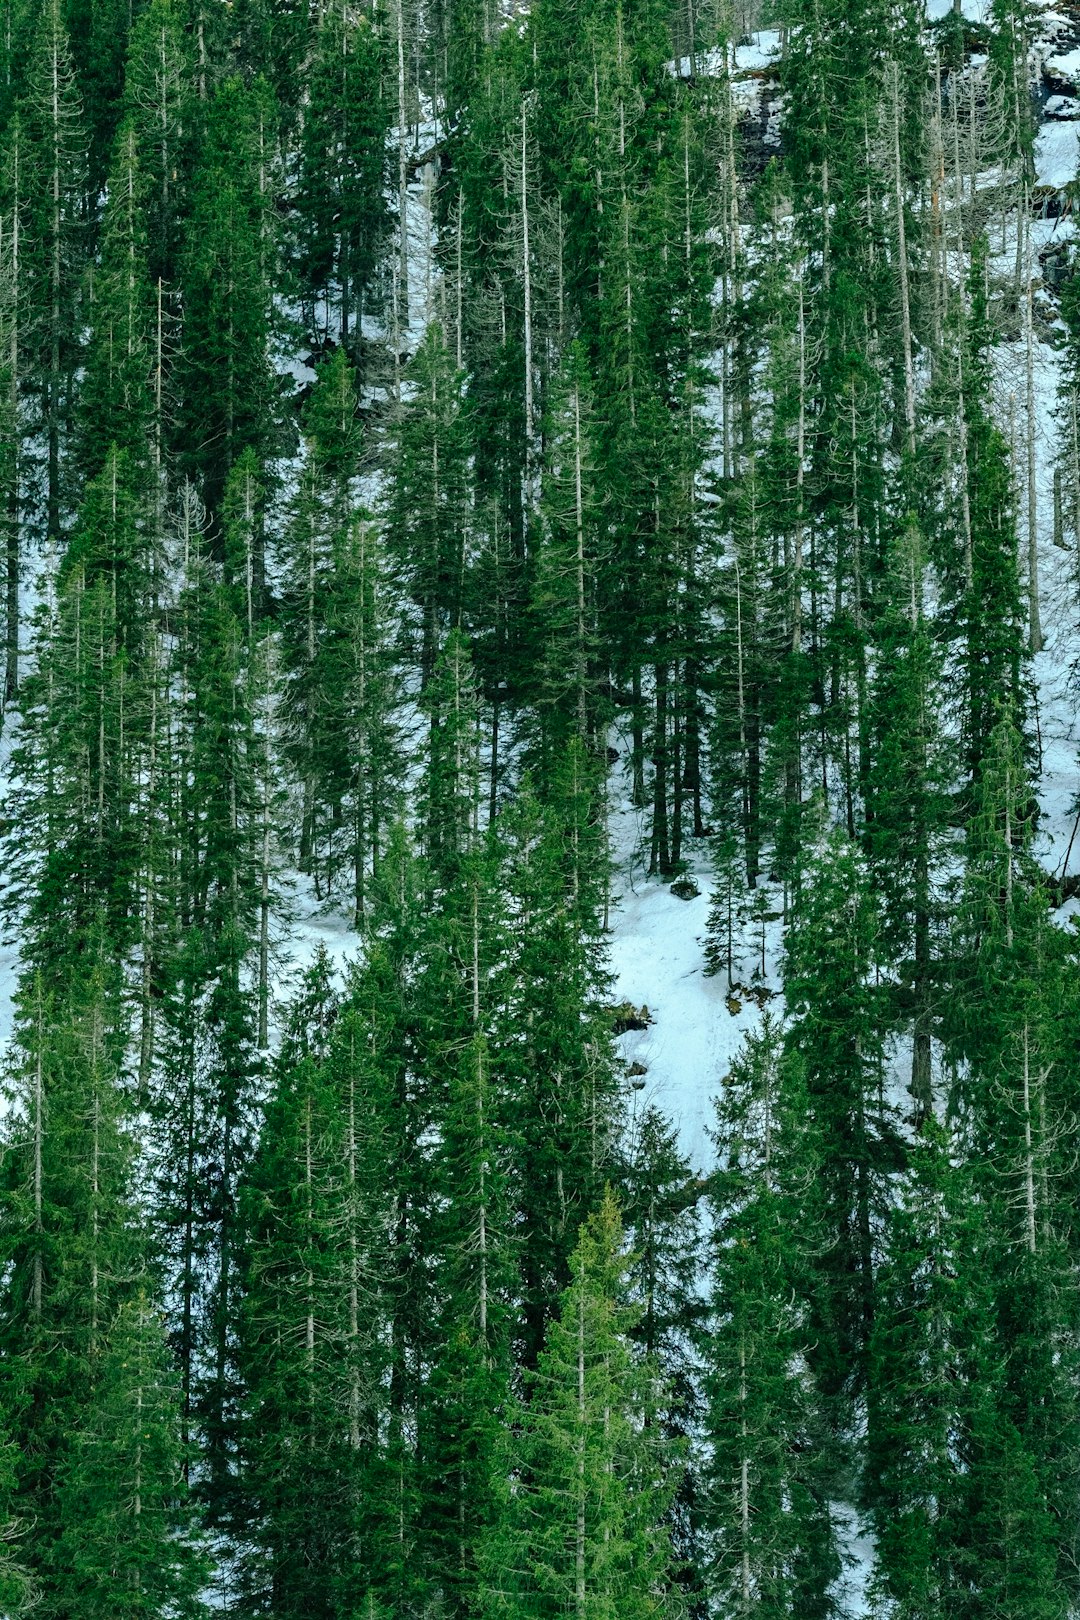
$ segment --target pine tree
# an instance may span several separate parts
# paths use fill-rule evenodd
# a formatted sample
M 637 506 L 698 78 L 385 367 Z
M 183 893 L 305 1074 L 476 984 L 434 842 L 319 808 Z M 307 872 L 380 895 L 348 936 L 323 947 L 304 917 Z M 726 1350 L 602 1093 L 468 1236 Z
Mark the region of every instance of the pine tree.
M 191 198 L 182 251 L 183 341 L 178 380 L 182 401 L 179 439 L 185 473 L 200 480 L 200 495 L 211 518 L 218 519 L 230 468 L 247 449 L 265 453 L 275 433 L 274 385 L 269 362 L 271 230 L 262 148 L 267 115 L 265 84 L 249 88 L 235 78 L 223 83 L 209 106 L 198 166 L 191 183 Z
M 26 230 L 22 249 L 27 279 L 28 336 L 32 334 L 32 381 L 37 404 L 37 424 L 45 442 L 44 530 L 52 541 L 59 540 L 65 508 L 62 453 L 68 409 L 66 395 L 78 348 L 74 290 L 78 283 L 76 268 L 84 209 L 86 144 L 81 107 L 60 0 L 49 0 L 40 13 L 28 64 L 21 122 L 25 137 Z
M 820 1336 L 813 1362 L 829 1395 L 862 1380 L 861 1358 L 874 1313 L 875 1228 L 886 1202 L 891 1174 L 902 1166 L 902 1148 L 884 1088 L 885 1009 L 874 976 L 878 953 L 879 911 L 859 856 L 841 830 L 827 834 L 813 858 L 788 928 L 783 987 L 792 1018 L 785 1037 L 789 1052 L 802 1060 L 807 1090 L 819 1130 L 825 1243 L 819 1260 L 815 1326 Z
M 388 225 L 384 198 L 387 178 L 386 109 L 383 98 L 386 40 L 365 13 L 353 18 L 342 2 L 322 10 L 307 81 L 308 99 L 303 121 L 299 189 L 300 231 L 300 275 L 313 300 L 320 291 L 326 297 L 329 326 L 330 282 L 336 283 L 342 345 L 346 353 L 358 359 L 365 300 L 372 286 Z
M 750 1037 L 727 1077 L 718 1107 L 717 1144 L 721 1158 L 710 1189 L 715 1222 L 710 1273 L 710 1331 L 702 1337 L 709 1458 L 702 1513 L 711 1553 L 708 1587 L 721 1615 L 830 1616 L 837 1612 L 832 1587 L 841 1569 L 828 1502 L 827 1449 L 823 1416 L 809 1368 L 815 1332 L 809 1300 L 813 1263 L 826 1241 L 819 1185 L 823 1162 L 816 1107 L 807 1092 L 800 1057 L 785 1051 L 779 1026 L 767 1018 L 759 1034 Z
M 64 1527 L 57 1556 L 56 1598 L 62 1613 L 85 1618 L 163 1616 L 184 1620 L 207 1613 L 200 1595 L 208 1572 L 205 1556 L 196 1539 L 185 1486 L 179 1431 L 178 1389 L 167 1349 L 161 1314 L 144 1290 L 120 1307 L 107 1332 L 90 1406 L 84 1411 L 59 1488 L 59 1510 Z
M 247 1574 L 248 1602 L 258 1612 L 291 1609 L 313 1615 L 356 1613 L 366 1572 L 352 1566 L 363 1543 L 366 1493 L 378 1488 L 379 1429 L 384 1417 L 385 1305 L 380 1299 L 389 1215 L 385 1137 L 388 1097 L 379 1089 L 385 1074 L 358 1018 L 339 1003 L 325 955 L 317 958 L 291 1010 L 287 1035 L 276 1065 L 274 1092 L 242 1195 L 246 1236 L 241 1358 L 246 1394 L 242 1438 L 242 1493 L 249 1504 L 250 1531 L 260 1552 Z
M 395 425 L 392 449 L 396 471 L 386 513 L 388 546 L 420 615 L 421 645 L 419 659 L 422 681 L 426 684 L 433 671 L 437 645 L 447 629 L 460 628 L 469 521 L 466 472 L 469 449 L 468 425 L 462 398 L 462 380 L 456 371 L 441 328 L 434 322 L 428 329 L 412 363 Z
M 550 1324 L 513 1450 L 515 1472 L 490 1539 L 480 1585 L 480 1611 L 490 1616 L 646 1616 L 662 1613 L 668 1605 L 664 1585 L 671 1553 L 660 1525 L 670 1487 L 671 1452 L 640 1421 L 649 1404 L 648 1373 L 635 1374 L 627 1341 L 628 1314 L 622 1302 L 624 1257 L 617 1208 L 610 1193 L 585 1225 L 571 1261 L 571 1282 L 560 1298 L 559 1314 Z
M 22 980 L 9 1085 L 13 1104 L 6 1131 L 2 1235 L 6 1281 L 0 1315 L 4 1403 L 18 1455 L 15 1513 L 34 1524 L 25 1560 L 42 1587 L 44 1613 L 67 1613 L 58 1585 L 66 1570 L 62 1538 L 70 1523 L 63 1488 L 71 1460 L 73 1440 L 96 1406 L 98 1385 L 114 1314 L 129 1296 L 145 1261 L 131 1197 L 132 1144 L 119 1072 L 126 1037 L 119 1009 L 119 981 L 109 957 L 107 937 L 100 922 L 83 936 L 84 954 L 73 962 L 63 986 L 49 987 L 31 967 Z

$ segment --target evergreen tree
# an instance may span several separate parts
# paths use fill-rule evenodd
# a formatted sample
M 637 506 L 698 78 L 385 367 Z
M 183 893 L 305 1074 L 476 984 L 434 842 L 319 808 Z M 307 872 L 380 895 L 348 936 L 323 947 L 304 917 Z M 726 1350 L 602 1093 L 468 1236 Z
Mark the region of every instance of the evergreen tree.
M 74 1439 L 60 1485 L 59 1506 L 64 1527 L 57 1558 L 56 1596 L 61 1613 L 90 1617 L 200 1616 L 207 1612 L 200 1595 L 208 1569 L 195 1537 L 183 1474 L 177 1390 L 159 1312 L 143 1291 L 121 1306 L 108 1330 L 91 1404 Z
M 208 108 L 198 167 L 191 181 L 190 210 L 185 227 L 181 277 L 184 323 L 178 382 L 182 401 L 179 438 L 185 472 L 200 481 L 200 495 L 212 520 L 219 517 L 229 470 L 246 449 L 265 453 L 275 434 L 274 386 L 269 359 L 270 313 L 271 223 L 264 147 L 268 114 L 265 84 L 249 88 L 236 78 L 222 83 Z
M 37 405 L 36 422 L 45 444 L 44 530 L 52 541 L 59 540 L 65 507 L 63 451 L 68 410 L 67 393 L 79 350 L 74 291 L 78 284 L 77 265 L 84 213 L 86 148 L 82 112 L 60 0 L 48 0 L 40 12 L 28 63 L 21 122 L 25 140 L 23 166 L 27 223 L 21 251 L 26 274 L 27 335 L 31 341 L 33 394 Z
M 201 1484 L 216 1516 L 227 1511 L 235 1461 L 238 1390 L 235 1364 L 240 1232 L 237 1204 L 240 1181 L 253 1145 L 255 1089 L 259 1072 L 257 956 L 264 827 L 259 784 L 260 767 L 242 633 L 198 527 L 199 510 L 189 493 L 179 512 L 185 574 L 177 614 L 176 672 L 179 706 L 173 717 L 176 779 L 173 810 L 177 863 L 173 931 L 164 968 L 161 1058 L 152 1100 L 157 1217 L 168 1264 L 169 1300 L 182 1383 L 186 1444 L 197 1420 L 209 1468 Z
M 784 989 L 792 1020 L 785 1035 L 788 1050 L 802 1061 L 806 1088 L 819 1132 L 825 1240 L 818 1263 L 814 1361 L 829 1395 L 862 1378 L 862 1356 L 874 1313 L 875 1233 L 887 1200 L 891 1176 L 903 1163 L 902 1148 L 884 1086 L 885 1009 L 874 976 L 878 950 L 879 912 L 861 860 L 842 831 L 830 832 L 815 853 L 785 937 Z
M 392 450 L 395 474 L 386 515 L 388 546 L 420 615 L 421 644 L 419 658 L 423 683 L 431 677 L 438 643 L 447 629 L 461 627 L 462 595 L 468 548 L 469 518 L 467 494 L 468 426 L 463 404 L 461 380 L 454 367 L 441 327 L 433 323 L 428 329 L 412 363 L 395 428 Z
M 536 578 L 531 600 L 538 644 L 537 699 L 549 733 L 547 746 L 560 754 L 571 735 L 590 743 L 598 728 L 597 667 L 598 647 L 596 589 L 600 564 L 599 520 L 593 462 L 593 427 L 583 354 L 571 351 L 562 376 L 555 382 L 547 434 L 539 542 L 536 548 Z
M 4 1288 L 0 1332 L 3 1397 L 17 1454 L 15 1512 L 34 1527 L 24 1558 L 41 1587 L 45 1613 L 67 1614 L 62 1588 L 67 1573 L 63 1536 L 70 1531 L 70 1499 L 63 1494 L 77 1434 L 94 1419 L 112 1319 L 131 1294 L 144 1260 L 131 1195 L 132 1144 L 119 1074 L 125 1036 L 118 1012 L 119 987 L 100 922 L 84 936 L 85 954 L 74 961 L 64 985 L 51 988 L 33 968 L 25 975 L 19 996 L 17 1043 L 12 1055 L 9 1087 L 13 1105 L 6 1130 L 3 1211 Z
M 907 1194 L 891 1220 L 871 1350 L 867 1492 L 879 1545 L 878 1590 L 890 1613 L 924 1616 L 983 1613 L 1056 1615 L 1067 1612 L 1066 1584 L 1055 1571 L 1055 1519 L 1038 1481 L 1035 1457 L 1010 1417 L 1004 1356 L 996 1344 L 991 1206 L 973 1193 L 970 1171 L 956 1162 L 956 1145 L 941 1126 L 931 1122 L 915 1151 Z
M 688 1161 L 680 1153 L 674 1129 L 654 1107 L 648 1107 L 637 1122 L 623 1178 L 625 1216 L 630 1247 L 628 1271 L 629 1294 L 639 1315 L 630 1332 L 639 1359 L 657 1374 L 656 1407 L 645 1421 L 658 1424 L 683 1464 L 670 1505 L 672 1581 L 693 1608 L 700 1609 L 704 1601 L 703 1544 L 701 1536 L 700 1459 L 690 1452 L 703 1412 L 699 1355 L 694 1344 L 705 1313 L 699 1287 L 703 1251 L 698 1207 L 705 1183 L 693 1175 Z
M 341 2 L 321 10 L 307 82 L 308 99 L 303 120 L 299 201 L 301 223 L 300 270 L 304 286 L 326 297 L 329 326 L 330 280 L 336 283 L 342 345 L 347 353 L 358 359 L 366 296 L 372 286 L 388 224 L 384 199 L 387 175 L 386 131 L 387 113 L 383 98 L 387 41 L 364 12 L 354 17 Z
M 325 956 L 317 958 L 290 1013 L 288 1032 L 276 1065 L 274 1092 L 244 1189 L 245 1277 L 241 1362 L 247 1394 L 242 1436 L 242 1487 L 260 1557 L 247 1576 L 249 1604 L 257 1611 L 336 1615 L 357 1612 L 365 1571 L 353 1567 L 362 1543 L 365 1493 L 377 1488 L 379 1429 L 384 1413 L 381 1379 L 386 1364 L 384 1307 L 379 1298 L 389 1219 L 383 1074 L 357 1017 L 340 1007 Z
M 670 1553 L 660 1524 L 670 1486 L 670 1450 L 640 1420 L 649 1403 L 649 1371 L 635 1375 L 627 1341 L 627 1313 L 623 1302 L 623 1257 L 617 1208 L 610 1193 L 583 1229 L 571 1263 L 571 1283 L 562 1296 L 531 1383 L 530 1400 L 520 1413 L 513 1482 L 506 1494 L 489 1543 L 479 1591 L 484 1615 L 642 1616 L 663 1613 L 668 1603 L 664 1588 Z
M 102 232 L 100 263 L 95 267 L 90 307 L 92 326 L 80 399 L 82 423 L 80 459 L 88 477 L 97 475 L 112 447 L 124 451 L 135 466 L 146 471 L 151 427 L 153 354 L 151 346 L 153 299 L 146 267 L 146 242 L 142 214 L 142 186 L 134 128 L 125 123 L 118 139 Z
M 808 1094 L 799 1057 L 784 1050 L 780 1028 L 767 1018 L 760 1033 L 750 1038 L 727 1077 L 718 1110 L 717 1144 L 721 1158 L 710 1189 L 715 1220 L 710 1281 L 710 1331 L 702 1340 L 706 1387 L 706 1427 L 710 1450 L 702 1513 L 710 1552 L 709 1586 L 720 1615 L 835 1615 L 834 1585 L 841 1566 L 829 1509 L 826 1432 L 811 1373 L 814 1327 L 809 1301 L 813 1263 L 827 1243 L 819 1185 L 823 1162 L 816 1108 Z
M 24 504 L 25 380 L 22 375 L 24 326 L 28 315 L 25 306 L 27 290 L 22 252 L 26 207 L 24 163 L 25 143 L 21 120 L 16 114 L 6 132 L 0 155 L 0 203 L 2 226 L 0 241 L 0 421 L 3 449 L 0 459 L 0 498 L 4 527 L 5 705 L 16 696 L 19 674 L 20 588 L 22 580 Z
M 579 867 L 569 815 L 564 823 L 557 807 L 543 808 L 525 793 L 505 819 L 508 854 L 505 880 L 513 942 L 505 967 L 506 981 L 494 1036 L 495 1061 L 506 1075 L 511 1097 L 510 1128 L 514 1144 L 512 1187 L 518 1219 L 524 1314 L 522 1356 L 527 1366 L 535 1363 L 554 1298 L 563 1285 L 577 1230 L 598 1202 L 610 1171 L 619 1119 L 619 1104 L 608 1020 L 599 1001 L 606 982 L 597 940 L 596 865 L 583 850 Z
M 170 288 L 177 282 L 181 223 L 190 182 L 191 150 L 195 108 L 194 70 L 183 8 L 174 0 L 152 0 L 137 12 L 132 28 L 124 81 L 124 112 L 137 137 L 148 258 L 147 271 L 151 286 Z
M 281 547 L 285 569 L 282 621 L 282 659 L 288 714 L 288 751 L 302 794 L 299 854 L 301 868 L 313 873 L 317 896 L 334 889 L 342 868 L 352 865 L 354 912 L 362 919 L 367 868 L 378 859 L 380 830 L 393 815 L 394 786 L 398 775 L 394 761 L 394 681 L 385 604 L 385 572 L 373 524 L 355 505 L 360 443 L 354 375 L 342 349 L 322 366 L 304 414 L 307 455 Z

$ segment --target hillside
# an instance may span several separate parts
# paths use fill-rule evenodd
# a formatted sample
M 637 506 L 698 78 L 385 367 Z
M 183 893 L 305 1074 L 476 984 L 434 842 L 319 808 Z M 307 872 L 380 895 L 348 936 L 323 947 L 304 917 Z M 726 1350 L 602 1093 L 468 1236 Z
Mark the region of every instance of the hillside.
M 211 1610 L 297 1620 L 1070 1620 L 1080 1612 L 1080 940 L 1072 923 L 1080 895 L 1080 263 L 1074 245 L 1080 130 L 1080 13 L 1018 0 L 896 1 L 490 0 L 6 0 L 0 39 L 0 656 L 3 660 L 0 1213 L 0 1614 L 56 1620 L 193 1620 Z

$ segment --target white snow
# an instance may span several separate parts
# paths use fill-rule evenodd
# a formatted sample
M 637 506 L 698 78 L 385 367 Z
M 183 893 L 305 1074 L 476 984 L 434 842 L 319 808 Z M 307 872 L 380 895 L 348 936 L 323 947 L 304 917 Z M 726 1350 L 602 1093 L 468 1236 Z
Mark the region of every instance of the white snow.
M 780 55 L 780 34 L 778 30 L 765 30 L 749 36 L 745 43 L 741 43 L 735 47 L 735 71 L 749 72 L 767 67 Z
M 1055 55 L 1047 58 L 1044 64 L 1044 71 L 1052 77 L 1075 85 L 1080 72 L 1080 49 L 1074 49 L 1068 52 Z
M 969 21 L 983 22 L 988 20 L 990 9 L 990 0 L 962 0 L 962 14 Z M 952 0 L 927 0 L 926 15 L 930 21 L 937 21 L 948 15 L 953 9 Z
M 1035 145 L 1036 180 L 1039 185 L 1061 188 L 1073 181 L 1077 174 L 1078 143 L 1080 128 L 1073 122 L 1053 121 L 1044 124 L 1039 130 Z
M 703 948 L 712 887 L 706 842 L 691 847 L 688 867 L 702 893 L 687 901 L 672 895 L 669 883 L 644 875 L 639 850 L 644 816 L 625 802 L 614 807 L 611 819 L 618 898 L 613 906 L 610 962 L 615 981 L 612 1001 L 648 1007 L 650 1022 L 646 1031 L 626 1033 L 619 1042 L 623 1057 L 646 1067 L 643 1090 L 636 1095 L 635 1108 L 655 1104 L 678 1128 L 681 1147 L 698 1173 L 710 1167 L 715 1158 L 709 1134 L 713 1123 L 713 1105 L 732 1060 L 748 1032 L 757 1027 L 761 1015 L 754 1001 L 740 997 L 741 1009 L 733 1014 L 727 1006 L 727 975 L 705 976 Z M 770 924 L 765 955 L 771 984 L 775 984 L 775 962 L 779 943 L 778 924 Z M 748 938 L 740 978 L 750 979 L 753 944 Z

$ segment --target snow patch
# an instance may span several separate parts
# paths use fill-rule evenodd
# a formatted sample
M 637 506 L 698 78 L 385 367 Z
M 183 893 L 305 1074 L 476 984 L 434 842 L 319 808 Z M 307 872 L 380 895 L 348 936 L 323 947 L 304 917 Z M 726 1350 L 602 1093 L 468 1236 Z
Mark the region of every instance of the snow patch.
M 1080 128 L 1074 123 L 1059 120 L 1042 125 L 1036 138 L 1035 147 L 1036 180 L 1039 185 L 1061 188 L 1071 183 L 1076 177 Z

